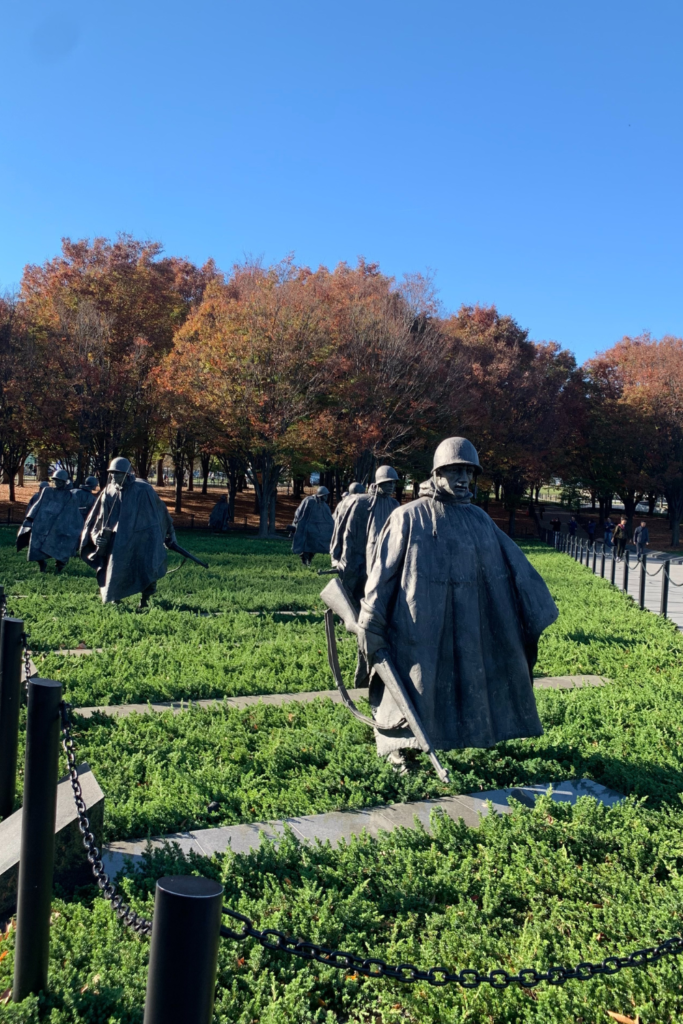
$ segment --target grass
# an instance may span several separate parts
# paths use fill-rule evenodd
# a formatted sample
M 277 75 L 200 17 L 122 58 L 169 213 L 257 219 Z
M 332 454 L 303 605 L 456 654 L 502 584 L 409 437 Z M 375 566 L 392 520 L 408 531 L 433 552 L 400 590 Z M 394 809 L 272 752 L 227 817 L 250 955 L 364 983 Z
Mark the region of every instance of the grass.
M 536 739 L 444 754 L 452 774 L 452 786 L 443 788 L 420 754 L 406 776 L 396 776 L 375 755 L 371 732 L 330 701 L 236 710 L 220 704 L 207 710 L 82 720 L 77 725 L 79 756 L 89 760 L 104 791 L 107 836 L 128 838 L 192 827 L 270 818 L 585 775 L 632 796 L 610 812 L 585 799 L 575 809 L 543 802 L 472 830 L 446 819 L 436 820 L 432 836 L 419 829 L 357 839 L 337 849 L 299 846 L 291 836 L 276 850 L 266 843 L 251 855 L 187 861 L 176 852 L 156 853 L 124 886 L 135 902 L 148 910 L 155 877 L 194 870 L 224 879 L 227 903 L 265 923 L 327 943 L 403 961 L 485 969 L 576 962 L 651 944 L 680 928 L 683 811 L 678 795 L 683 789 L 683 638 L 672 624 L 646 612 L 574 561 L 535 543 L 524 548 L 547 581 L 561 614 L 540 642 L 538 674 L 596 673 L 610 679 L 606 687 L 536 693 L 545 735 Z M 34 576 L 5 545 L 0 556 L 11 612 L 24 612 L 34 647 L 79 705 L 128 699 L 321 689 L 331 686 L 324 652 L 319 591 L 326 580 L 303 570 L 281 542 L 227 541 L 187 534 L 185 544 L 223 567 L 207 573 L 187 567 L 160 585 L 160 607 L 141 616 L 96 604 L 93 579 L 77 565 L 66 578 Z M 561 988 L 474 992 L 349 978 L 328 968 L 306 966 L 248 944 L 222 944 L 215 1021 L 268 1024 L 432 1021 L 559 1024 L 607 1021 L 608 1009 L 654 1024 L 682 1019 L 683 977 L 677 960 Z M 148 945 L 117 926 L 102 899 L 87 891 L 54 903 L 51 991 L 47 1001 L 0 1009 L 0 1021 L 140 1022 Z M 69 659 L 48 652 L 82 642 L 105 648 L 105 654 Z M 0 991 L 11 982 L 13 934 L 0 947 Z M 354 646 L 343 640 L 344 675 L 350 680 Z M 306 610 L 310 616 L 278 617 L 279 610 Z M 209 801 L 220 801 L 219 814 L 207 815 Z

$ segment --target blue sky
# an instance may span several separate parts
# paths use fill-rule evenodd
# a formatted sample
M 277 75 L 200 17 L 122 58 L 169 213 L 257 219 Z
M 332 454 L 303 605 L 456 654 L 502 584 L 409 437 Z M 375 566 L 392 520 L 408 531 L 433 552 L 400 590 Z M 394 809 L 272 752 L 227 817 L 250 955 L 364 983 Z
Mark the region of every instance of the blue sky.
M 41 262 L 59 252 L 61 237 L 114 236 L 119 230 L 162 241 L 167 252 L 202 262 L 211 255 L 224 270 L 248 253 L 273 262 L 292 252 L 300 263 L 331 265 L 363 255 L 394 275 L 432 268 L 446 309 L 465 303 L 494 303 L 522 323 L 536 340 L 557 340 L 583 360 L 628 333 L 683 334 L 683 4 L 678 0 L 573 0 L 343 0 L 234 0 L 67 2 L 2 0 L 3 98 L 0 122 L 0 291 L 18 284 L 25 262 Z

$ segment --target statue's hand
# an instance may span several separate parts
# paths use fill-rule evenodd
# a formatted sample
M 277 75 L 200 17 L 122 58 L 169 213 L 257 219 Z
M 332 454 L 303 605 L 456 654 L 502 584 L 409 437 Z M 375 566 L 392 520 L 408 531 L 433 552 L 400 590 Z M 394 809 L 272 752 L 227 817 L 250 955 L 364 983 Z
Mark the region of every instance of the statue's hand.
M 357 634 L 359 650 L 364 654 L 368 661 L 372 661 L 376 653 L 380 650 L 387 647 L 387 642 L 385 637 L 381 634 L 359 628 Z

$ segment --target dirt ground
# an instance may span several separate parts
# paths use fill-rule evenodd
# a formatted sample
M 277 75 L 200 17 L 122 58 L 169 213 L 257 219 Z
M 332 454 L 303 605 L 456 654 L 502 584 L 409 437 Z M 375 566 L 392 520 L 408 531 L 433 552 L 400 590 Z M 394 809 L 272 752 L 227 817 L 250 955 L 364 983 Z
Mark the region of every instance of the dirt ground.
M 173 514 L 175 499 L 174 487 L 155 488 L 167 505 L 177 527 L 183 529 L 191 528 L 206 529 L 211 510 L 220 496 L 226 493 L 224 488 L 210 487 L 206 495 L 201 494 L 201 488 L 191 492 L 183 491 L 182 512 L 178 515 Z M 8 485 L 0 485 L 0 525 L 9 524 L 21 525 L 26 505 L 37 488 L 37 484 L 31 483 L 16 489 L 16 501 L 10 505 Z M 230 529 L 252 532 L 258 529 L 259 517 L 254 507 L 254 491 L 246 491 L 236 495 L 235 520 Z M 645 519 L 650 530 L 650 550 L 671 550 L 669 523 L 664 517 L 639 515 L 636 520 Z M 283 532 L 292 521 L 298 502 L 282 488 L 278 493 L 276 508 L 276 528 Z M 525 505 L 517 512 L 515 534 L 519 538 L 536 536 L 535 525 Z M 543 507 L 542 524 L 550 529 L 550 521 L 557 516 L 564 525 L 571 516 L 567 511 L 548 503 Z M 488 510 L 491 517 L 504 532 L 508 532 L 508 514 L 500 502 L 490 501 Z M 598 514 L 585 509 L 578 518 L 581 527 L 580 536 L 587 537 L 584 527 L 590 518 L 596 522 L 596 538 L 601 540 L 602 532 L 598 525 Z M 612 515 L 613 521 L 618 521 L 619 511 Z M 411 500 L 411 495 L 406 494 L 404 501 Z M 316 488 L 307 488 L 307 493 L 312 493 Z

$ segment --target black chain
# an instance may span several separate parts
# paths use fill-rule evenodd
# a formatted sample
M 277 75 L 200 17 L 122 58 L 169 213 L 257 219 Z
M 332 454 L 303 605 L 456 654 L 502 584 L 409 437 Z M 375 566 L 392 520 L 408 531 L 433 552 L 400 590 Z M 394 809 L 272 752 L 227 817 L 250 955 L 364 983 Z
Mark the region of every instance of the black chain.
M 222 925 L 220 931 L 222 937 L 236 940 L 255 939 L 263 948 L 284 953 L 371 978 L 388 978 L 405 983 L 425 982 L 436 987 L 455 982 L 465 988 L 476 988 L 483 984 L 500 989 L 517 984 L 529 989 L 543 982 L 553 985 L 561 985 L 570 980 L 586 981 L 598 975 L 613 975 L 627 967 L 641 967 L 658 962 L 663 956 L 683 954 L 683 935 L 667 939 L 656 946 L 637 950 L 625 956 L 609 956 L 600 963 L 582 962 L 574 967 L 553 966 L 544 971 L 538 971 L 534 968 L 522 968 L 515 975 L 498 968 L 485 974 L 473 968 L 453 972 L 439 966 L 423 969 L 408 963 L 392 966 L 380 958 L 369 958 L 288 936 L 276 929 L 256 930 L 250 918 L 224 906 L 224 914 L 244 925 L 240 932 Z M 94 877 L 105 899 L 110 900 L 119 920 L 139 933 L 152 935 L 152 921 L 140 916 L 124 903 L 105 871 L 88 818 L 76 767 L 75 744 L 71 734 L 68 704 L 63 701 L 60 706 L 63 741 L 80 828 Z
M 485 983 L 500 990 L 516 983 L 529 989 L 543 982 L 553 985 L 562 985 L 569 980 L 586 981 L 598 975 L 613 975 L 627 967 L 641 967 L 657 962 L 665 956 L 683 954 L 683 937 L 679 936 L 665 940 L 657 946 L 638 950 L 624 956 L 609 956 L 600 963 L 582 962 L 574 967 L 553 966 L 544 971 L 539 971 L 534 968 L 522 968 L 515 975 L 498 968 L 485 974 L 473 968 L 452 972 L 443 967 L 420 968 L 407 962 L 393 967 L 380 958 L 364 958 L 348 952 L 332 949 L 307 941 L 286 936 L 283 932 L 274 929 L 256 930 L 249 918 L 225 907 L 223 913 L 243 923 L 243 929 L 238 932 L 222 925 L 221 936 L 238 940 L 253 938 L 264 948 L 285 953 L 372 978 L 384 977 L 406 983 L 424 982 L 437 987 L 456 982 L 465 988 L 476 988 Z
M 29 680 L 31 676 L 31 651 L 29 647 L 29 639 L 26 632 L 22 632 L 20 639 L 22 644 L 23 652 L 25 675 L 25 687 L 28 688 Z
M 111 901 L 112 907 L 121 921 L 139 933 L 152 934 L 152 922 L 140 916 L 124 903 L 122 897 L 118 895 L 105 870 L 86 814 L 87 808 L 84 802 L 76 765 L 75 746 L 70 730 L 69 713 L 69 705 L 63 701 L 60 706 L 61 716 L 61 728 L 63 739 L 63 745 L 67 758 L 69 774 L 78 816 L 79 829 L 83 837 L 83 844 L 88 851 L 87 858 L 91 866 L 93 875 L 105 899 Z

